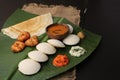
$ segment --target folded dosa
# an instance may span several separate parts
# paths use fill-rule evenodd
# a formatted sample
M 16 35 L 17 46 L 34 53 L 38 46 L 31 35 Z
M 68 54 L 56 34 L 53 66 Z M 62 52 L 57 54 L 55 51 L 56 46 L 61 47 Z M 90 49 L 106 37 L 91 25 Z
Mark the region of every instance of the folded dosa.
M 47 26 L 53 23 L 52 16 L 50 13 L 46 13 L 48 14 L 45 14 L 32 18 L 22 22 L 14 25 L 7 28 L 4 28 L 0 31 L 4 32 L 2 33 L 5 34 L 14 39 L 16 39 L 21 32 L 26 31 L 30 33 L 32 37 L 34 35 L 35 35 L 39 36 L 44 33 Z

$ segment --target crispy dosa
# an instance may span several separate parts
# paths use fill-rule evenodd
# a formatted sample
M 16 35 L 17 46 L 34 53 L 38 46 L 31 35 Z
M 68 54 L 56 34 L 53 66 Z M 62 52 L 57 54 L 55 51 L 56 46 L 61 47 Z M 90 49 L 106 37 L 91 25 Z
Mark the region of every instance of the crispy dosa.
M 27 20 L 20 23 L 14 25 L 7 28 L 4 28 L 0 31 L 4 32 L 2 33 L 5 34 L 14 39 L 16 39 L 21 32 L 25 31 L 29 32 L 31 36 L 35 35 L 39 36 L 44 33 L 47 26 L 53 23 L 52 17 L 51 13 L 46 13 L 48 14 L 41 15 Z

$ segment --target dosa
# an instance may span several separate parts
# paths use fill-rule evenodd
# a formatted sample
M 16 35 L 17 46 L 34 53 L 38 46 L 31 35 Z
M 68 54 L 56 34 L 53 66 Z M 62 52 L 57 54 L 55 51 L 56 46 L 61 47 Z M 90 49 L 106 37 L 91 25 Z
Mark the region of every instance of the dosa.
M 44 33 L 47 26 L 53 23 L 52 16 L 50 13 L 46 13 L 48 14 L 45 14 L 32 18 L 22 22 L 14 25 L 7 28 L 4 28 L 0 31 L 4 32 L 2 33 L 5 34 L 14 39 L 16 39 L 21 32 L 25 31 L 29 32 L 31 36 L 35 35 L 39 36 Z

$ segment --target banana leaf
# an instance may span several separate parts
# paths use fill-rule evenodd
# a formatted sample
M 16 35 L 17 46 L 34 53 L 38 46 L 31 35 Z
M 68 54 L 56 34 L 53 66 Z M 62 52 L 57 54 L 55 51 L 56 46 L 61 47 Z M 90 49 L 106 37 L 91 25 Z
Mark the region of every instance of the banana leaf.
M 57 49 L 57 50 L 56 54 L 52 55 L 49 55 L 49 60 L 47 62 L 43 63 L 41 63 L 42 67 L 40 71 L 36 74 L 34 75 L 28 76 L 21 74 L 18 70 L 18 63 L 22 60 L 28 57 L 27 55 L 29 51 L 31 51 L 35 49 L 35 47 L 28 47 L 24 49 L 24 51 L 18 53 L 14 53 L 10 50 L 10 46 L 12 45 L 15 40 L 10 38 L 2 33 L 1 31 L 0 34 L 0 80 L 51 80 L 49 79 L 64 72 L 70 69 L 79 64 L 84 60 L 96 49 L 100 42 L 101 38 L 101 36 L 91 32 L 91 31 L 84 29 L 83 30 L 86 36 L 86 38 L 80 41 L 80 43 L 76 45 L 79 45 L 86 49 L 86 53 L 83 55 L 79 57 L 74 57 L 69 54 L 69 49 L 70 51 L 71 46 L 66 46 L 65 48 L 61 49 Z M 38 15 L 28 13 L 23 11 L 19 9 L 18 9 L 7 19 L 3 27 L 3 28 L 8 27 L 10 26 L 26 20 L 34 17 Z M 69 57 L 70 61 L 68 65 L 64 67 L 55 67 L 52 65 L 52 61 L 53 59 L 57 54 L 65 54 Z M 76 34 L 83 29 L 75 25 L 66 19 L 64 18 L 57 17 L 53 17 L 54 24 L 55 23 L 61 23 L 70 24 L 72 25 L 74 29 L 73 33 Z M 40 36 L 39 37 L 40 42 L 46 41 L 48 38 L 46 34 L 44 34 Z

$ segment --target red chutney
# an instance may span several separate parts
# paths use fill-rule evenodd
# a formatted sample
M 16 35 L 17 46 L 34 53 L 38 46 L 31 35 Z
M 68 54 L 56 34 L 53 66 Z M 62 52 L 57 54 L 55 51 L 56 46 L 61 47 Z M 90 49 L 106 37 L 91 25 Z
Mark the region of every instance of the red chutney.
M 56 56 L 53 61 L 53 65 L 57 67 L 60 67 L 65 66 L 69 63 L 69 59 L 67 55 L 64 55 L 60 54 Z

